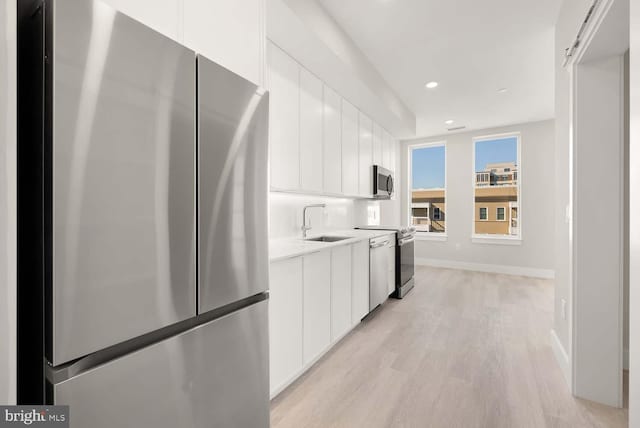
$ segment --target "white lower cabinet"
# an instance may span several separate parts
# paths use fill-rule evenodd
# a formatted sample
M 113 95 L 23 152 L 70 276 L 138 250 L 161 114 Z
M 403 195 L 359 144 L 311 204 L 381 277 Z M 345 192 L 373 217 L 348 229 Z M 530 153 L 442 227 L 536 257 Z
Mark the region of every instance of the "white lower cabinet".
M 270 358 L 270 390 L 272 394 L 287 384 L 302 370 L 303 360 L 303 262 L 301 257 L 271 263 L 270 269 L 269 324 Z
M 356 243 L 352 245 L 352 325 L 358 324 L 364 316 L 368 315 L 369 309 L 369 241 L 365 240 Z
M 351 275 L 352 267 L 351 252 L 352 254 L 351 246 L 334 247 L 331 251 L 331 341 L 336 341 L 346 334 L 350 329 L 352 324 L 351 317 L 352 306 L 351 304 L 352 298 Z
M 364 240 L 350 245 L 340 245 L 314 253 L 271 263 L 270 272 L 269 322 L 270 358 L 270 393 L 273 398 L 313 363 L 336 342 L 352 329 L 368 313 L 369 303 L 369 240 Z
M 331 341 L 331 266 L 330 251 L 323 251 L 303 256 L 303 356 L 303 360 L 305 365 L 310 363 L 328 347 Z

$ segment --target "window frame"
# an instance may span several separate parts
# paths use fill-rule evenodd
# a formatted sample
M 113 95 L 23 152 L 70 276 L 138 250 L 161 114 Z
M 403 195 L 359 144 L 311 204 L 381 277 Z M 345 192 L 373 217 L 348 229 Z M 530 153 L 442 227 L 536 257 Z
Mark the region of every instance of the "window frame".
M 438 207 L 434 206 L 433 209 L 433 220 L 441 221 L 442 220 L 441 209 Z M 445 204 L 446 202 L 446 194 L 445 196 Z M 436 216 L 436 209 L 437 211 L 437 219 Z M 446 226 L 445 228 L 445 234 L 446 232 Z
M 472 138 L 472 184 L 472 206 L 475 208 L 476 170 L 476 143 L 485 141 L 489 141 L 510 138 L 516 138 L 517 143 L 517 192 L 518 196 L 517 201 L 518 207 L 522 207 L 522 180 L 523 176 L 522 172 L 523 168 L 522 157 L 522 136 L 520 131 L 511 132 L 477 136 Z M 471 239 L 473 243 L 484 244 L 513 245 L 521 245 L 522 241 L 523 220 L 522 210 L 518 208 L 518 235 L 507 235 L 479 234 L 475 232 L 475 209 L 473 209 L 471 217 Z M 497 220 L 497 208 L 496 211 L 496 221 L 507 221 L 506 210 L 504 220 Z M 489 212 L 487 208 L 487 222 Z
M 506 208 L 504 207 L 496 207 L 496 221 L 506 221 Z M 500 219 L 498 214 L 500 209 L 504 210 L 503 211 L 503 219 Z
M 478 207 L 479 211 L 478 213 L 479 215 L 479 221 L 488 221 L 488 207 Z M 483 220 L 481 213 L 484 208 L 485 212 L 485 217 Z
M 412 155 L 414 150 L 426 148 L 444 147 L 444 208 L 446 213 L 447 201 L 447 140 L 436 140 L 438 141 L 422 142 L 407 145 L 407 173 L 406 178 L 408 183 L 407 188 L 405 204 L 407 211 L 407 224 L 412 226 L 412 187 L 413 183 L 412 176 L 413 167 L 412 162 Z M 445 229 L 444 233 L 417 231 L 415 236 L 417 240 L 444 241 L 448 240 L 448 226 L 445 222 Z M 430 208 L 429 215 L 433 212 Z

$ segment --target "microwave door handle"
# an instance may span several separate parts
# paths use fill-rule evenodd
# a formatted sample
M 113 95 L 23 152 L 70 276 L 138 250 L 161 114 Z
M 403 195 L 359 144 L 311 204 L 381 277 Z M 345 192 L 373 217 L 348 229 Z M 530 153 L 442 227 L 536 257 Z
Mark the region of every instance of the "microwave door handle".
M 387 175 L 387 191 L 390 196 L 392 194 L 394 185 L 393 178 L 390 174 L 388 177 Z

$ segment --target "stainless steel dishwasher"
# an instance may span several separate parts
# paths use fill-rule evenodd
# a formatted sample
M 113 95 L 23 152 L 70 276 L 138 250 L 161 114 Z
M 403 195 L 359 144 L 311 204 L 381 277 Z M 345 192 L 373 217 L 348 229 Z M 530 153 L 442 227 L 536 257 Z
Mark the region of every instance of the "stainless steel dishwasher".
M 370 239 L 370 297 L 369 308 L 371 312 L 388 298 L 387 285 L 388 263 L 388 248 L 391 243 L 389 236 L 384 236 Z

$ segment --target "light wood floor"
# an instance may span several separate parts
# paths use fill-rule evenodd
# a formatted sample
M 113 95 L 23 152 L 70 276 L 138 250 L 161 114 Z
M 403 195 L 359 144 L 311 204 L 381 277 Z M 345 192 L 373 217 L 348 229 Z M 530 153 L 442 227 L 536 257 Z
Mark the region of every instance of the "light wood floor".
M 550 281 L 502 275 L 418 267 L 416 274 L 416 288 L 403 300 L 390 300 L 371 317 L 362 323 L 302 377 L 272 401 L 271 421 L 274 428 L 295 427 L 447 427 L 627 427 L 627 410 L 616 409 L 573 398 L 554 359 L 549 340 L 553 316 L 553 287 Z

